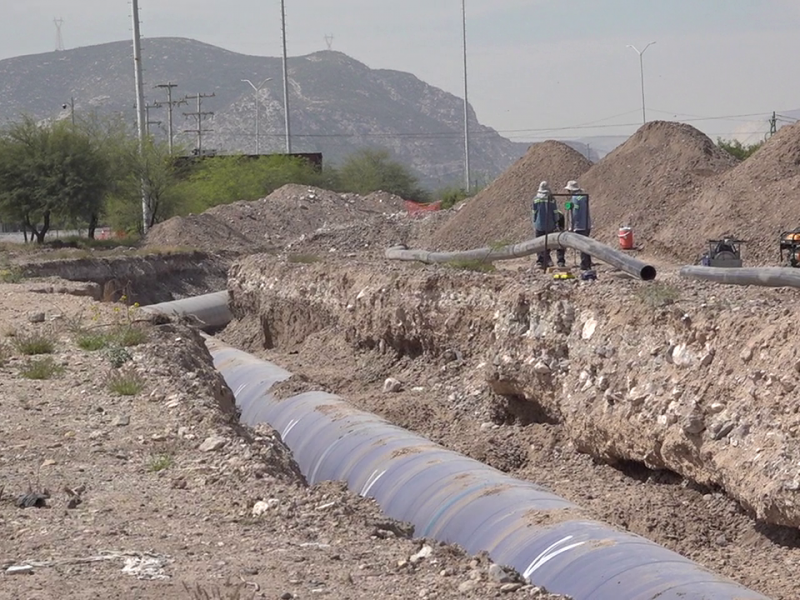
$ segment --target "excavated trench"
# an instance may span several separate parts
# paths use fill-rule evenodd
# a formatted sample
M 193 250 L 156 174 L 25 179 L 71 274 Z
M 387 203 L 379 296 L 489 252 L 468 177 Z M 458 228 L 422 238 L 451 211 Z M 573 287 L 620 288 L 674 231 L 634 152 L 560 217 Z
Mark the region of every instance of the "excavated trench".
M 608 276 L 590 284 L 552 283 L 509 272 L 486 275 L 443 267 L 347 262 L 301 265 L 249 256 L 229 272 L 230 307 L 236 320 L 220 336 L 222 340 L 275 362 L 295 373 L 285 393 L 325 389 L 441 444 L 518 477 L 539 483 L 608 521 L 656 541 L 773 598 L 792 598 L 800 582 L 800 511 L 798 507 L 798 409 L 792 400 L 799 370 L 775 367 L 798 364 L 797 350 L 790 344 L 772 342 L 796 339 L 796 324 L 764 319 L 778 305 L 787 310 L 785 297 L 765 295 L 756 303 L 744 296 L 720 300 L 711 289 L 698 284 L 680 289 Z M 393 392 L 382 391 L 387 376 L 398 380 Z
M 39 260 L 18 265 L 21 276 L 27 279 L 53 278 L 90 284 L 82 293 L 91 294 L 97 301 L 118 302 L 124 296 L 128 304 L 138 303 L 142 305 L 159 303 L 224 289 L 230 260 L 217 255 L 196 251 L 135 254 L 131 250 L 131 256 L 103 257 L 99 252 L 97 257 L 71 259 Z

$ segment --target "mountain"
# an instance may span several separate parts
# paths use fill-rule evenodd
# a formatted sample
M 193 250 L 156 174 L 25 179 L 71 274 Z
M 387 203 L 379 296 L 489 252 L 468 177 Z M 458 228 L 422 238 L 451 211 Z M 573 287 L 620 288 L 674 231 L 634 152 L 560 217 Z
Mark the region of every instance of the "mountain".
M 329 50 L 288 59 L 290 120 L 293 152 L 322 152 L 326 164 L 336 164 L 351 152 L 365 146 L 385 147 L 420 176 L 421 184 L 434 188 L 463 181 L 463 100 L 402 71 L 372 69 L 345 54 Z M 151 38 L 142 40 L 145 96 L 149 105 L 166 102 L 166 90 L 154 87 L 169 81 L 179 84 L 173 91 L 173 100 L 200 93 L 214 96 L 203 98 L 201 110 L 215 113 L 204 120 L 203 148 L 225 153 L 255 153 L 255 92 L 243 79 L 259 84 L 271 76 L 260 93 L 260 152 L 282 152 L 285 148 L 281 59 L 239 54 L 193 40 L 180 38 Z M 90 111 L 121 114 L 135 123 L 135 89 L 131 42 L 116 42 L 67 50 L 0 60 L 0 122 L 17 119 L 22 112 L 38 119 L 69 118 L 72 98 L 76 115 Z M 486 184 L 526 152 L 529 144 L 512 142 L 480 123 L 470 107 L 470 153 L 473 178 Z M 196 99 L 174 109 L 175 141 L 192 150 L 196 145 L 196 134 L 184 132 L 198 127 L 182 113 L 197 111 Z M 154 135 L 165 136 L 167 108 L 149 109 Z

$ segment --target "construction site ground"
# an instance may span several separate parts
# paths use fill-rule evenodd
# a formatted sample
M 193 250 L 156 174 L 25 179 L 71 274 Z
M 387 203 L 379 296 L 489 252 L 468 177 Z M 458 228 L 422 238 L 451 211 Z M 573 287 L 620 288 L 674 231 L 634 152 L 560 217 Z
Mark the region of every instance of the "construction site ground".
M 454 209 L 411 219 L 399 198 L 381 193 L 366 198 L 289 185 L 254 203 L 238 202 L 159 224 L 136 251 L 70 255 L 71 250 L 2 253 L 0 295 L 3 346 L 0 439 L 0 598 L 207 597 L 216 587 L 244 598 L 480 598 L 513 595 L 547 598 L 539 589 L 494 580 L 485 560 L 433 543 L 429 558 L 411 557 L 427 544 L 337 484 L 305 487 L 285 447 L 268 427 L 254 432 L 237 425 L 231 395 L 215 372 L 199 335 L 187 323 L 139 323 L 147 340 L 128 348 L 123 372 L 139 374 L 143 390 L 123 397 L 108 390 L 119 349 L 82 350 L 76 345 L 80 332 L 115 329 L 139 318 L 124 302 L 154 303 L 229 288 L 236 320 L 217 336 L 227 343 L 273 361 L 296 374 L 277 393 L 323 388 L 411 430 L 517 477 L 537 482 L 585 508 L 590 516 L 651 539 L 776 600 L 795 600 L 800 584 L 800 415 L 795 393 L 800 379 L 796 290 L 709 285 L 679 278 L 678 266 L 696 261 L 708 238 L 731 232 L 754 241 L 745 250 L 746 265 L 775 265 L 777 230 L 791 223 L 793 207 L 784 196 L 796 189 L 800 125 L 786 128 L 749 160 L 738 164 L 692 127 L 652 122 L 595 166 L 558 141 L 536 145 L 492 185 Z M 597 282 L 559 281 L 531 268 L 532 258 L 502 263 L 428 266 L 384 260 L 384 248 L 398 244 L 427 249 L 465 249 L 529 238 L 529 201 L 542 178 L 557 189 L 576 177 L 590 190 L 597 227 L 592 236 L 614 245 L 618 226 L 634 225 L 638 256 L 659 268 L 656 282 L 640 282 L 600 264 Z M 31 366 L 19 343 L 34 332 L 54 341 L 54 378 L 40 381 L 21 376 Z M 42 494 L 46 507 L 19 508 L 24 493 Z

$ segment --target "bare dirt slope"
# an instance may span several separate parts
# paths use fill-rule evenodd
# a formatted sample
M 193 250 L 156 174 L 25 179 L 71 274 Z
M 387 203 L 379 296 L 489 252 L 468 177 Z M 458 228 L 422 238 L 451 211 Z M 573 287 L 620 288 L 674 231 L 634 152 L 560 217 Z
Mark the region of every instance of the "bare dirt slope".
M 800 190 L 800 123 L 783 128 L 753 155 L 721 177 L 707 181 L 700 193 L 693 195 L 683 209 L 666 221 L 658 236 L 661 244 L 666 245 L 690 232 L 693 250 L 702 245 L 706 239 L 732 234 L 749 241 L 744 250 L 744 259 L 748 265 L 779 265 L 779 232 L 800 228 L 800 212 L 798 208 L 798 194 Z M 688 248 L 680 254 L 683 259 L 691 258 Z
M 778 600 L 793 599 L 800 581 L 800 514 L 797 510 L 800 449 L 794 391 L 799 381 L 797 349 L 787 342 L 800 334 L 789 317 L 800 300 L 794 291 L 732 289 L 682 282 L 667 274 L 666 283 L 644 284 L 617 277 L 601 266 L 599 282 L 557 284 L 522 270 L 485 275 L 444 268 L 334 261 L 316 265 L 267 264 L 252 256 L 233 267 L 229 284 L 236 314 L 246 317 L 222 334 L 229 342 L 256 351 L 312 381 L 306 385 L 335 392 L 399 424 L 510 473 L 540 483 L 595 512 L 599 517 L 657 541 Z M 399 378 L 405 391 L 395 395 L 381 392 L 385 377 Z
M 175 217 L 153 227 L 147 238 L 147 246 L 174 245 L 213 251 L 223 250 L 241 254 L 274 249 L 281 249 L 291 244 L 297 245 L 315 235 L 335 234 L 342 229 L 359 228 L 344 235 L 346 240 L 361 240 L 361 249 L 369 241 L 361 239 L 360 232 L 377 230 L 391 236 L 399 214 L 404 212 L 404 201 L 397 196 L 379 191 L 362 197 L 356 194 L 343 194 L 308 186 L 290 184 L 282 187 L 263 199 L 252 201 L 242 201 L 216 206 L 201 214 L 184 217 Z
M 607 243 L 617 244 L 616 238 L 620 226 L 632 226 L 637 240 L 648 252 L 665 255 L 686 254 L 687 246 L 696 253 L 702 251 L 702 246 L 691 248 L 692 237 L 704 236 L 697 221 L 685 223 L 686 229 L 681 231 L 676 225 L 675 217 L 683 208 L 694 203 L 705 185 L 712 185 L 713 177 L 730 170 L 737 164 L 737 160 L 716 146 L 712 140 L 692 126 L 673 122 L 655 121 L 643 126 L 628 140 L 592 167 L 580 181 L 590 195 L 593 221 L 593 236 Z M 671 226 L 671 233 L 663 236 L 657 235 Z
M 460 250 L 480 247 L 502 241 L 517 242 L 528 239 L 532 236 L 531 223 L 531 203 L 541 181 L 547 180 L 554 192 L 560 191 L 569 180 L 578 179 L 589 169 L 591 163 L 577 151 L 563 143 L 554 141 L 548 141 L 532 145 L 526 154 L 486 188 L 474 197 L 464 202 L 430 239 L 424 241 L 426 248 L 440 250 Z
M 360 600 L 379 598 L 483 598 L 496 595 L 503 586 L 490 578 L 486 559 L 473 559 L 451 547 L 434 544 L 429 558 L 410 560 L 425 541 L 408 539 L 408 530 L 383 518 L 372 502 L 352 496 L 337 485 L 306 487 L 289 453 L 270 428 L 251 430 L 238 426 L 232 395 L 214 370 L 199 334 L 177 323 L 157 327 L 135 322 L 135 330 L 145 336 L 139 345 L 82 351 L 77 342 L 99 344 L 100 334 L 125 329 L 137 313 L 70 294 L 46 293 L 40 283 L 0 284 L 0 318 L 3 328 L 0 374 L 0 599 L 195 598 L 309 598 L 322 596 Z M 519 584 L 503 595 L 557 600 L 541 591 Z M 27 356 L 33 342 L 42 349 L 42 340 L 54 343 L 52 355 Z M 141 389 L 110 388 L 108 378 L 141 384 Z M 22 375 L 36 365 L 49 379 L 28 379 Z M 79 293 L 80 284 L 64 283 L 61 289 Z M 120 368 L 112 368 L 111 360 L 125 362 Z

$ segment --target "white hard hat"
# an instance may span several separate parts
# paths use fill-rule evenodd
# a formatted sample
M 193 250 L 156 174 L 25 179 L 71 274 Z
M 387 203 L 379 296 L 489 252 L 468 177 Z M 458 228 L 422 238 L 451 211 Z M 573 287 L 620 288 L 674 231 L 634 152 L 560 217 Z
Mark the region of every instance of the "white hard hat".
M 569 191 L 577 191 L 581 190 L 580 186 L 579 186 L 577 181 L 573 180 L 570 180 L 567 184 L 564 189 L 568 190 Z
M 549 185 L 547 181 L 542 181 L 539 186 L 538 193 L 547 193 L 551 191 Z

